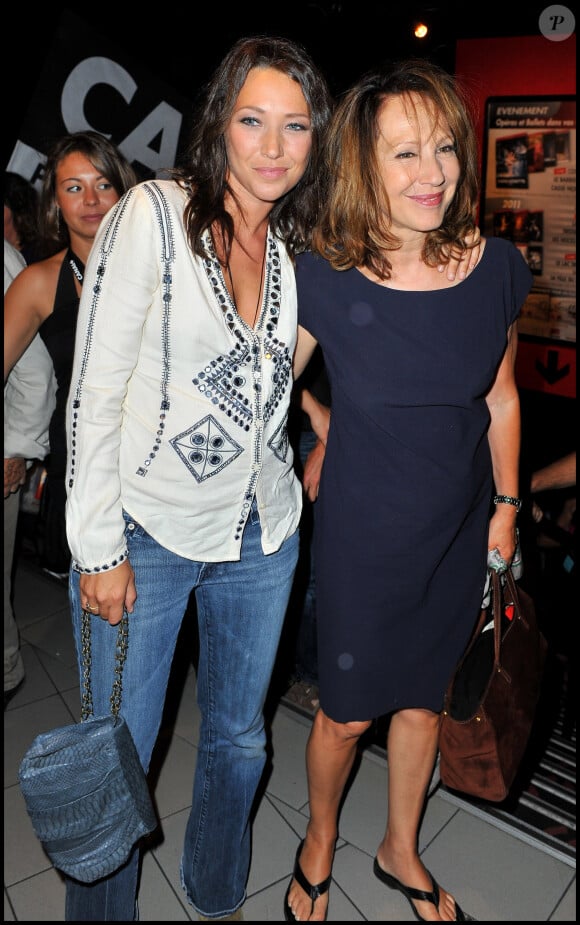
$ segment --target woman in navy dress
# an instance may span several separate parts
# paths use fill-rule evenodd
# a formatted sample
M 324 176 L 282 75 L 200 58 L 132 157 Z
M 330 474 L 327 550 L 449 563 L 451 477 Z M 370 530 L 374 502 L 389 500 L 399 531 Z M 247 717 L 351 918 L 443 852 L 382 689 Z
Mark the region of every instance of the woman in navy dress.
M 479 263 L 466 279 L 451 280 L 436 269 L 446 255 L 461 248 L 474 223 L 478 192 L 475 133 L 458 88 L 450 74 L 424 61 L 411 61 L 362 78 L 338 105 L 328 144 L 330 184 L 325 211 L 314 236 L 314 252 L 298 258 L 299 339 L 294 364 L 298 375 L 318 342 L 322 348 L 332 390 L 332 410 L 315 517 L 320 702 L 307 747 L 310 818 L 283 906 L 287 920 L 325 921 L 340 803 L 361 736 L 375 718 L 388 714 L 388 823 L 374 862 L 374 874 L 385 884 L 404 893 L 418 918 L 443 922 L 470 918 L 425 868 L 417 849 L 419 823 L 437 752 L 439 716 L 447 683 L 473 629 L 483 599 L 488 549 L 496 548 L 508 564 L 515 552 L 521 414 L 514 374 L 517 316 L 531 286 L 531 272 L 513 244 L 497 237 L 482 243 Z

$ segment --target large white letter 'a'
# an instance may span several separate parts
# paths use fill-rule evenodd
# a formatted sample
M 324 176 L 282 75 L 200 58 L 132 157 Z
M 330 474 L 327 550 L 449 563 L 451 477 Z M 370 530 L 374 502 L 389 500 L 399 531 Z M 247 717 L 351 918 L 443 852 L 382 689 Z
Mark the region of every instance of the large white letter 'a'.
M 64 84 L 61 99 L 62 118 L 68 131 L 100 130 L 90 125 L 85 115 L 85 100 L 90 90 L 98 84 L 106 84 L 114 87 L 129 105 L 137 89 L 137 84 L 124 68 L 109 58 L 96 56 L 87 58 L 74 67 Z M 183 115 L 165 101 L 161 101 L 153 109 L 118 146 L 130 162 L 138 161 L 154 173 L 174 166 Z M 157 151 L 149 146 L 152 139 L 160 140 Z

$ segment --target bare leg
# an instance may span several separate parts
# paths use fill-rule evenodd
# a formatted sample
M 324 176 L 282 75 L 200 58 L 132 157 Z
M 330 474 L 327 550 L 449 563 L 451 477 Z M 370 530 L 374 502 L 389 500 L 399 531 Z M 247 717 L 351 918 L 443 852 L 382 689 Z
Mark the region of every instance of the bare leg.
M 344 724 L 334 722 L 319 708 L 314 719 L 306 750 L 310 816 L 305 841 L 300 858 L 300 866 L 307 880 L 314 885 L 320 883 L 330 875 L 338 827 L 338 811 L 342 795 L 355 758 L 359 737 L 370 727 L 370 721 Z M 289 890 L 288 903 L 296 918 L 301 921 L 325 921 L 329 897 L 327 892 L 316 900 L 313 913 L 311 900 L 294 879 Z
M 418 832 L 422 812 L 437 753 L 439 715 L 424 709 L 404 709 L 392 715 L 387 738 L 388 786 L 388 812 L 386 832 L 377 852 L 377 859 L 381 868 L 398 879 L 406 886 L 430 892 L 432 888 L 432 882 L 418 854 Z M 439 909 L 429 902 L 415 901 L 417 912 L 423 919 L 431 921 L 454 921 L 456 916 L 454 899 L 441 887 Z

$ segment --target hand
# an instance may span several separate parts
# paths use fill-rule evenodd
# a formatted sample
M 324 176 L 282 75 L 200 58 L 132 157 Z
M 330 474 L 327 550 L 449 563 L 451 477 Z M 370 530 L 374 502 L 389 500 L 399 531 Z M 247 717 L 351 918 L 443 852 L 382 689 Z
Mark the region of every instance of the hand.
M 461 258 L 450 257 L 449 262 L 445 265 L 439 265 L 438 270 L 442 273 L 446 270 L 448 279 L 453 282 L 457 276 L 460 279 L 465 279 L 468 274 L 476 267 L 481 255 L 481 235 L 480 230 L 477 226 L 473 232 L 466 236 L 464 243 L 467 245 L 468 249 L 462 253 Z
M 302 481 L 304 490 L 309 500 L 313 502 L 317 499 L 319 488 L 320 478 L 325 455 L 325 446 L 319 439 L 315 445 L 309 453 L 305 461 Z
M 495 512 L 490 519 L 488 541 L 488 552 L 496 549 L 508 568 L 511 564 L 517 547 L 516 516 L 515 508 L 504 505 L 498 505 Z
M 4 459 L 4 498 L 6 499 L 9 495 L 18 491 L 21 486 L 26 482 L 26 459 L 14 457 Z
M 303 388 L 300 394 L 300 405 L 302 409 L 309 417 L 311 426 L 317 437 L 325 446 L 327 440 L 330 422 L 330 409 L 325 405 L 316 399 L 312 393 L 307 389 Z
M 113 625 L 117 625 L 122 620 L 124 611 L 132 613 L 137 595 L 133 569 L 127 559 L 122 564 L 106 572 L 88 575 L 82 574 L 80 580 L 80 599 L 82 608 L 88 610 L 91 614 L 99 616 Z
M 331 415 L 330 409 L 321 403 L 316 402 L 316 407 L 310 412 L 310 419 L 311 425 L 319 441 L 325 446 L 327 441 Z

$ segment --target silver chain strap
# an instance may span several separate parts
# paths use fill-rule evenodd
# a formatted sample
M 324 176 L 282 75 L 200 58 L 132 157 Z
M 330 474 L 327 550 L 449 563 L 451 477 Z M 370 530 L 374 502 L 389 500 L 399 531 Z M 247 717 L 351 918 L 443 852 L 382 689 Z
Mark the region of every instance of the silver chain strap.
M 83 688 L 81 712 L 81 718 L 83 721 L 94 715 L 90 675 L 91 667 L 91 614 L 84 608 L 82 619 L 81 639 L 82 653 L 82 670 Z M 121 704 L 122 688 L 122 678 L 123 668 L 126 660 L 128 643 L 128 616 L 126 610 L 118 628 L 115 656 L 115 677 L 110 699 L 112 715 L 118 716 Z

